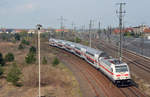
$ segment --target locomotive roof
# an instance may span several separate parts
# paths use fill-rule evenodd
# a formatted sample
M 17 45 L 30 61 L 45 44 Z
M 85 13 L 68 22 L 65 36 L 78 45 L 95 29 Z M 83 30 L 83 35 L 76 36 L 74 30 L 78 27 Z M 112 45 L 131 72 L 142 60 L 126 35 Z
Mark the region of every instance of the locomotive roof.
M 117 59 L 112 58 L 112 59 L 103 58 L 102 61 L 106 64 L 110 66 L 113 64 L 114 65 L 127 65 L 125 63 Z

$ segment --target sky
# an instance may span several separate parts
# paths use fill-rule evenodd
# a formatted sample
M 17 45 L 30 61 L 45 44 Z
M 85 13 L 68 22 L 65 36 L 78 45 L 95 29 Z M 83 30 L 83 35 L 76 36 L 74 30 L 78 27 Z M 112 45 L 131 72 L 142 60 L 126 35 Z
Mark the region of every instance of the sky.
M 55 28 L 59 28 L 60 26 L 60 21 L 59 19 L 61 15 L 65 18 L 64 25 L 67 29 L 73 27 L 71 26 L 72 22 L 74 23 L 77 28 L 81 28 L 84 24 L 87 29 L 91 18 L 93 21 L 93 28 L 99 27 L 98 26 L 98 21 L 102 22 L 101 23 L 101 27 L 105 27 L 109 26 L 116 27 L 118 26 L 118 16 L 115 11 L 119 9 L 119 6 L 116 4 L 122 2 L 128 3 L 122 9 L 126 10 L 126 14 L 124 16 L 124 25 L 127 26 L 136 26 L 142 24 L 150 25 L 150 14 L 149 10 L 150 8 L 149 3 L 150 5 L 150 0 L 0 0 L 0 27 L 9 28 L 35 28 L 36 24 L 42 24 L 44 28 L 52 27 Z

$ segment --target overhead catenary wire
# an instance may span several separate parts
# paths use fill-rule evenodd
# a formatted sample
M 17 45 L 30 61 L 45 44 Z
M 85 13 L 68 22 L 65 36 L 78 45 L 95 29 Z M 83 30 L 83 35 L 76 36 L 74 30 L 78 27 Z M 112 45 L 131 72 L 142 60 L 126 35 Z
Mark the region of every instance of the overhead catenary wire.
M 122 32 L 123 26 L 123 22 L 122 24 L 123 20 L 123 14 L 127 13 L 124 11 L 123 12 L 123 7 L 122 9 L 123 5 L 127 4 L 125 3 L 117 3 L 117 6 L 118 4 L 120 8 L 119 9 L 119 13 L 117 10 L 117 12 L 119 15 L 119 24 L 120 38 L 120 42 L 119 46 L 120 44 L 119 53 L 119 58 L 121 62 L 122 60 L 122 37 L 123 33 L 122 35 L 123 30 Z

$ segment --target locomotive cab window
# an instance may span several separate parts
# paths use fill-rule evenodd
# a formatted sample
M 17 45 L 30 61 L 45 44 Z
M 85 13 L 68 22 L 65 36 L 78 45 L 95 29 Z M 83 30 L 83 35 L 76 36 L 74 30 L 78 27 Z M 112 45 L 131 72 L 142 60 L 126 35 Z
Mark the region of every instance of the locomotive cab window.
M 81 50 L 80 48 L 76 47 L 75 46 L 76 49 Z
M 115 66 L 116 70 L 116 72 L 127 72 L 128 70 L 127 66 L 125 65 L 123 66 Z
M 92 56 L 93 56 L 95 55 L 91 53 L 86 51 L 86 53 Z

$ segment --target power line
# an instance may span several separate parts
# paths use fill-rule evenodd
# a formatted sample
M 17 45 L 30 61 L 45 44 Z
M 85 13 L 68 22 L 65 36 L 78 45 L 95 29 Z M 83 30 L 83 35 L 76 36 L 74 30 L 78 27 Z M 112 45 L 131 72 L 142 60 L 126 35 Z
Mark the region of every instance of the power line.
M 101 23 L 100 20 L 98 24 L 99 28 L 98 28 L 100 32 L 101 27 Z
M 119 53 L 120 61 L 122 61 L 122 29 L 123 27 L 122 28 L 123 24 L 122 26 L 123 22 L 122 24 L 123 20 L 123 14 L 127 13 L 125 11 L 124 12 L 122 8 L 124 4 L 125 5 L 127 3 L 118 3 L 116 4 L 120 6 L 119 13 L 117 10 L 117 12 L 119 15 L 119 23 L 120 37 L 120 44 Z
M 92 24 L 92 20 L 90 20 L 89 29 L 89 39 L 90 37 L 89 41 L 89 45 L 91 48 L 91 32 Z
M 74 40 L 76 43 L 76 36 L 75 29 L 76 31 L 75 23 L 73 21 L 71 25 L 72 25 L 72 35 L 74 36 Z
M 64 16 L 62 16 L 58 19 L 60 20 L 60 24 L 61 34 L 62 39 L 64 39 L 64 21 L 65 21 L 67 20 L 62 17 Z

